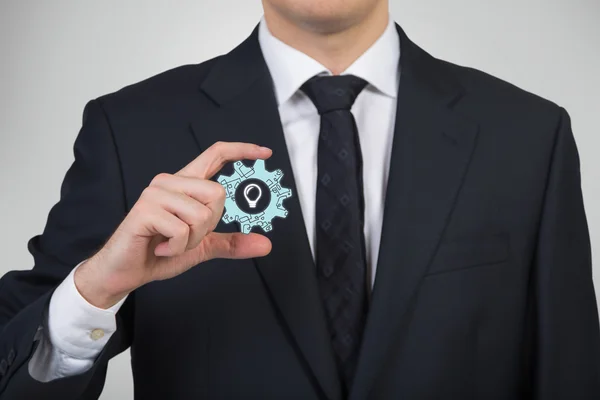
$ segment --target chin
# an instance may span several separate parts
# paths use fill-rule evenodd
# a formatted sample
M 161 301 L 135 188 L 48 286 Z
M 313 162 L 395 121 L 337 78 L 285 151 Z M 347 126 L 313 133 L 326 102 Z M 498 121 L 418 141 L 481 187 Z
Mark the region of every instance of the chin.
M 270 6 L 278 13 L 284 16 L 295 24 L 316 31 L 326 33 L 340 31 L 356 24 L 368 16 L 373 10 L 377 4 L 384 0 L 264 0 L 265 6 Z

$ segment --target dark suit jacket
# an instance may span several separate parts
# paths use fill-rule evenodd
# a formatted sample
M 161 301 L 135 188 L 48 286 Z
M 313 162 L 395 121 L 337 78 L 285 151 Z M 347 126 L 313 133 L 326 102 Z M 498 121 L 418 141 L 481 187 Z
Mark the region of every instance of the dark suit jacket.
M 590 257 L 590 245 L 580 186 L 579 159 L 566 111 L 556 105 L 481 72 L 435 59 L 410 41 L 401 29 L 401 80 L 379 262 L 361 354 L 350 399 L 600 399 L 600 336 Z M 36 264 L 32 271 L 12 271 L 2 278 L 0 292 L 0 399 L 96 399 L 101 391 L 109 359 L 130 346 L 136 399 L 341 399 L 340 390 L 316 284 L 315 271 L 297 196 L 285 201 L 288 218 L 274 220 L 272 254 L 255 260 L 212 260 L 172 280 L 150 283 L 131 294 L 117 316 L 118 329 L 88 373 L 44 384 L 29 377 L 27 364 L 35 348 L 33 339 L 53 291 L 74 266 L 100 248 L 157 173 L 177 171 L 216 141 L 248 141 L 275 149 L 266 166 L 284 170 L 283 184 L 296 192 L 270 78 L 255 33 L 230 53 L 198 65 L 183 66 L 90 102 L 85 109 L 82 129 L 74 145 L 75 161 L 65 177 L 60 202 L 52 209 L 44 233 L 28 242 Z M 216 230 L 233 231 L 238 227 L 221 223 Z

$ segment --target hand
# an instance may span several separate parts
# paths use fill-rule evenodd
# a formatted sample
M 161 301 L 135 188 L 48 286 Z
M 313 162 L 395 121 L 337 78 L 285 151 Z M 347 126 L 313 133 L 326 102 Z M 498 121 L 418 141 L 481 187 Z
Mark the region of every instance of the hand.
M 188 165 L 174 175 L 164 173 L 156 176 L 104 247 L 94 256 L 79 267 L 75 274 L 75 284 L 80 293 L 90 303 L 101 308 L 107 308 L 115 304 L 133 290 L 149 282 L 172 278 L 200 263 L 215 258 L 249 258 L 267 255 L 272 248 L 268 238 L 259 234 L 223 233 L 213 232 L 223 212 L 226 193 L 221 184 L 208 180 L 229 161 L 267 159 L 273 154 L 270 149 L 251 144 L 219 142 L 213 145 Z

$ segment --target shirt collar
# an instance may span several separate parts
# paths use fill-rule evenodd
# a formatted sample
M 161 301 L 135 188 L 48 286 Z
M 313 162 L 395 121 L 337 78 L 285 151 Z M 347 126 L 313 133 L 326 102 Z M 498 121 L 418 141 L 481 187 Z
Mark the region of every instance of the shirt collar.
M 318 74 L 332 74 L 329 70 L 317 61 L 307 55 L 284 43 L 271 34 L 263 17 L 259 25 L 258 40 L 266 63 L 268 67 L 274 83 L 276 97 L 279 105 L 283 104 L 294 95 L 307 80 Z M 378 40 L 341 74 L 352 74 L 365 80 L 383 94 L 395 98 L 397 95 L 399 76 L 400 40 L 394 22 L 391 18 L 388 25 Z

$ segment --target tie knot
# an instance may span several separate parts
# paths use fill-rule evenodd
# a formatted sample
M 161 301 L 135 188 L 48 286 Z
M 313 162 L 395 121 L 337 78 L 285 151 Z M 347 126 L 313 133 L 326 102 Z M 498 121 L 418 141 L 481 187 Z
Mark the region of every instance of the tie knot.
M 302 90 L 311 100 L 317 109 L 319 114 L 323 114 L 337 110 L 350 110 L 356 99 L 359 94 L 368 83 L 364 80 L 352 75 L 343 75 L 339 76 L 317 76 L 310 79 L 302 86 Z

